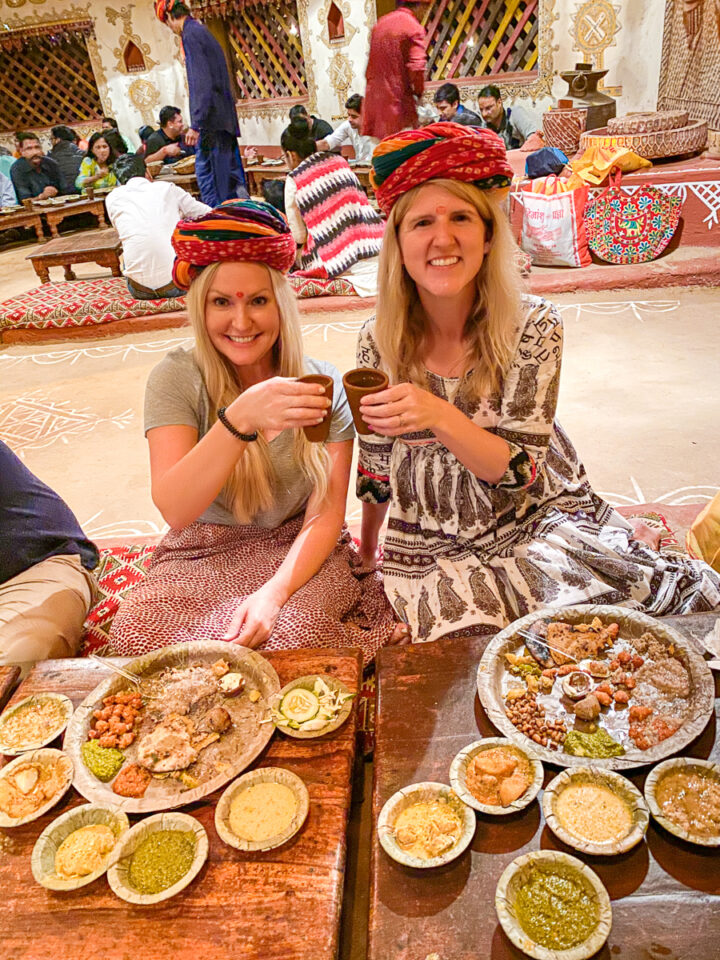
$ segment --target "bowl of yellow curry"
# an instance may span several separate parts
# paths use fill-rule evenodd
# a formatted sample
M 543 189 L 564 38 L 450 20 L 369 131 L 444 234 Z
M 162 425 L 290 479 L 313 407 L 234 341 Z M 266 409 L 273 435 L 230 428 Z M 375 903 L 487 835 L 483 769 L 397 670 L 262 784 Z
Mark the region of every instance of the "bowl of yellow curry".
M 615 855 L 626 852 L 643 839 L 649 823 L 649 811 L 640 791 L 624 776 L 594 765 L 569 768 L 554 778 L 544 792 L 542 806 L 547 825 L 560 840 L 585 853 L 593 855 Z
M 97 804 L 87 804 L 68 811 L 52 822 L 41 834 L 34 847 L 31 861 L 33 876 L 40 885 L 53 890 L 75 890 L 92 882 L 107 871 L 113 852 L 120 838 L 129 829 L 129 822 L 125 813 L 118 808 Z
M 477 826 L 474 811 L 459 798 L 449 786 L 434 782 L 422 782 L 407 786 L 396 792 L 384 805 L 378 819 L 378 837 L 383 848 L 391 858 L 407 866 L 424 869 L 443 865 L 460 856 L 472 841 Z
M 238 849 L 249 851 L 263 851 L 272 849 L 286 843 L 300 830 L 309 812 L 309 795 L 304 782 L 291 771 L 278 767 L 266 767 L 251 771 L 238 778 L 226 788 L 217 805 L 215 815 L 215 825 L 219 836 L 225 843 Z

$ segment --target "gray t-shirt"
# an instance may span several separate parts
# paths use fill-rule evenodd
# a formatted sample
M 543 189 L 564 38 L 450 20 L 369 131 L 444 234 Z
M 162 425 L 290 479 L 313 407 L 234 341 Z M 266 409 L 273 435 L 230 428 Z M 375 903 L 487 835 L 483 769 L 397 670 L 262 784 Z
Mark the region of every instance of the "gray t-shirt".
M 174 425 L 188 425 L 198 430 L 198 440 L 207 433 L 210 427 L 210 402 L 202 376 L 192 351 L 177 348 L 169 352 L 151 372 L 146 386 L 144 415 L 145 433 L 156 427 Z M 293 456 L 293 430 L 283 430 L 270 444 L 270 453 L 275 472 L 273 506 L 268 510 L 257 514 L 251 522 L 264 528 L 274 529 L 303 510 L 312 490 L 311 482 L 305 477 Z M 336 442 L 352 439 L 355 433 L 350 409 L 338 370 L 329 363 L 305 357 L 304 365 L 307 372 L 331 376 L 334 381 L 332 416 L 328 442 Z M 199 518 L 199 522 L 233 525 L 237 523 L 222 493 Z

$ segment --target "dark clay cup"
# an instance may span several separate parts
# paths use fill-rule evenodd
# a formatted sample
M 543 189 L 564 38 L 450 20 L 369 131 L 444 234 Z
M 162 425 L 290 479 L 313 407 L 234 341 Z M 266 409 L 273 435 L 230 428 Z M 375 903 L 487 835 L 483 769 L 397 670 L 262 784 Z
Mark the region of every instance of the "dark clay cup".
M 324 387 L 325 395 L 330 402 L 330 406 L 326 408 L 327 411 L 324 420 L 319 424 L 303 428 L 307 439 L 313 442 L 321 442 L 326 441 L 328 436 L 332 417 L 332 405 L 334 385 L 333 379 L 329 376 L 323 375 L 307 375 L 298 378 L 298 382 L 319 384 Z
M 367 435 L 371 432 L 361 415 L 360 408 L 360 401 L 364 396 L 382 391 L 388 386 L 388 378 L 386 374 L 373 368 L 357 368 L 343 375 L 343 383 L 348 399 L 356 429 L 359 434 Z

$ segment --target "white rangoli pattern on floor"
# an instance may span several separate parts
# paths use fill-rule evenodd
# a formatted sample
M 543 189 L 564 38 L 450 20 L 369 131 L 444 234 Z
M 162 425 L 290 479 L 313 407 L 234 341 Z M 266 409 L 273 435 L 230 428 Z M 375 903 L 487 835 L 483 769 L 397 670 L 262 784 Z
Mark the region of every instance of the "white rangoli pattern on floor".
M 110 423 L 123 430 L 134 420 L 134 412 L 131 408 L 110 417 L 102 417 L 89 408 L 74 409 L 68 401 L 55 401 L 41 395 L 39 390 L 18 398 L 0 403 L 0 438 L 16 452 L 22 454 L 23 450 L 44 448 L 58 441 L 69 443 L 69 437 L 89 433 L 103 423 Z

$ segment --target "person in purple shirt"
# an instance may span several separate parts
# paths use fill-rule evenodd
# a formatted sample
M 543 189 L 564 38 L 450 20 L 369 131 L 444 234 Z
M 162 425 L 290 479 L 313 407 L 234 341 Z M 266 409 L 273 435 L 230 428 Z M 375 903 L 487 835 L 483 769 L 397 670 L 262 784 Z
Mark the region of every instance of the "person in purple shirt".
M 195 173 L 203 202 L 214 207 L 231 198 L 249 198 L 246 182 L 237 142 L 239 127 L 225 57 L 220 45 L 205 26 L 191 17 L 188 7 L 178 0 L 156 0 L 155 6 L 156 14 L 182 41 L 185 57 L 190 104 L 190 127 L 183 138 L 188 145 L 196 147 Z
M 79 646 L 84 622 L 96 589 L 91 571 L 98 563 L 98 549 L 85 536 L 75 516 L 59 495 L 35 476 L 6 444 L 0 441 L 0 620 L 0 664 L 19 664 L 25 667 L 38 660 L 76 655 Z

